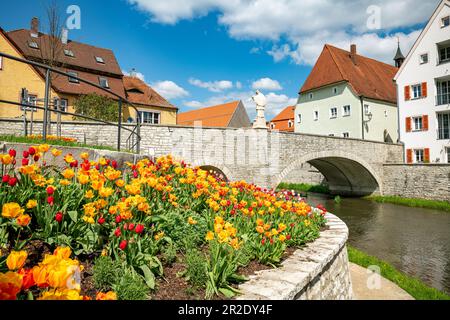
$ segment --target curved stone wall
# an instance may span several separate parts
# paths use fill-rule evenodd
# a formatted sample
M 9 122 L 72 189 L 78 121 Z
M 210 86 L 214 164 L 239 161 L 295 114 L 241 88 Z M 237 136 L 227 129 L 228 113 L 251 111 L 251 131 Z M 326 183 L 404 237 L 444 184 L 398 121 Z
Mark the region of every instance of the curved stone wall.
M 249 281 L 239 286 L 241 293 L 237 300 L 352 300 L 352 287 L 350 275 L 346 244 L 348 237 L 348 229 L 345 223 L 335 216 L 329 213 L 325 216 L 327 220 L 327 230 L 323 231 L 317 240 L 296 251 L 292 256 L 285 260 L 279 268 L 259 271 L 255 275 L 251 276 Z

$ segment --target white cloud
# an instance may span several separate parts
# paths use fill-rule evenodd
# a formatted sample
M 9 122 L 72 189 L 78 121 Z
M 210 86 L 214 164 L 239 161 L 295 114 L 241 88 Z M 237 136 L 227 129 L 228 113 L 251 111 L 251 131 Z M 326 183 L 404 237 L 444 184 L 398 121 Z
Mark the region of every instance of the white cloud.
M 189 81 L 190 84 L 198 87 L 206 89 L 212 92 L 221 92 L 230 89 L 232 89 L 234 85 L 232 81 L 224 80 L 209 82 L 204 82 L 198 79 L 192 78 L 190 78 Z
M 128 72 L 124 70 L 122 70 L 122 73 L 126 76 L 131 76 L 131 74 L 141 80 L 145 82 L 145 77 L 143 73 L 135 71 L 133 72 Z
M 252 88 L 255 90 L 259 89 L 260 90 L 265 90 L 276 91 L 281 90 L 283 89 L 279 82 L 276 80 L 271 79 L 266 77 L 267 78 L 262 78 L 254 82 L 253 81 Z
M 168 99 L 174 99 L 189 96 L 189 92 L 175 83 L 175 82 L 167 80 L 163 81 L 159 81 L 151 84 L 152 88 L 155 90 L 165 98 Z
M 189 108 L 199 108 L 217 105 L 237 100 L 241 100 L 243 102 L 251 121 L 255 118 L 256 113 L 254 101 L 252 101 L 253 91 L 237 91 L 221 95 L 213 96 L 204 101 L 187 101 L 183 102 L 183 105 Z M 282 94 L 278 94 L 271 92 L 266 94 L 267 102 L 268 102 L 265 113 L 267 120 L 271 119 L 286 107 L 292 105 L 296 105 L 298 99 Z
M 269 53 L 273 56 L 275 61 L 280 61 L 286 57 L 295 63 L 302 64 L 311 64 L 315 59 L 320 51 L 316 47 L 322 48 L 326 42 L 347 44 L 347 42 L 359 40 L 363 53 L 366 39 L 383 40 L 385 33 L 392 39 L 392 32 L 397 28 L 410 28 L 427 21 L 440 0 L 431 0 L 427 1 L 419 0 L 378 0 L 374 4 L 373 0 L 349 1 L 345 0 L 196 0 L 127 0 L 141 10 L 150 14 L 151 20 L 159 23 L 174 24 L 183 19 L 193 19 L 205 16 L 211 12 L 218 12 L 218 23 L 226 27 L 230 36 L 237 39 L 253 39 L 270 40 L 277 44 Z M 391 42 L 376 41 L 371 43 L 370 53 L 374 52 L 375 56 L 386 61 L 395 53 L 395 45 L 391 46 Z M 375 4 L 380 8 L 380 30 L 372 30 L 368 24 L 372 14 L 367 9 Z M 401 33 L 404 38 L 412 39 L 417 33 Z M 287 48 L 284 43 L 279 43 L 279 39 L 286 39 L 288 43 Z M 410 47 L 404 43 L 405 51 Z

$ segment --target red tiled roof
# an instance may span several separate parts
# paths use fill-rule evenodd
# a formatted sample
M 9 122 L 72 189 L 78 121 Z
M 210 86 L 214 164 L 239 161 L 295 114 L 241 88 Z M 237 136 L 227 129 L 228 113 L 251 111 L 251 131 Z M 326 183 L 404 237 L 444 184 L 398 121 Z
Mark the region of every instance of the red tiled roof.
M 177 124 L 180 125 L 193 126 L 195 121 L 202 121 L 202 126 L 211 127 L 227 127 L 231 120 L 241 101 L 234 101 L 229 103 L 195 110 L 178 114 L 177 119 Z
M 300 91 L 302 93 L 329 85 L 344 81 L 349 83 L 355 94 L 369 98 L 393 103 L 397 102 L 396 88 L 394 84 L 393 79 L 399 68 L 356 54 L 356 65 L 353 63 L 350 52 L 335 47 L 327 44 L 324 48 L 311 72 Z
M 164 108 L 178 109 L 160 95 L 152 88 L 143 81 L 135 77 L 127 76 L 123 76 L 123 84 L 126 92 L 127 98 L 131 103 L 149 106 L 166 107 Z
M 285 120 L 294 119 L 295 107 L 296 106 L 289 106 L 284 109 L 276 116 L 271 120 L 272 122 Z
M 289 106 L 284 109 L 276 116 L 270 121 L 270 124 L 275 124 L 275 128 L 273 129 L 285 132 L 294 132 L 294 126 L 295 110 L 295 106 Z M 291 122 L 293 127 L 289 127 L 289 119 Z

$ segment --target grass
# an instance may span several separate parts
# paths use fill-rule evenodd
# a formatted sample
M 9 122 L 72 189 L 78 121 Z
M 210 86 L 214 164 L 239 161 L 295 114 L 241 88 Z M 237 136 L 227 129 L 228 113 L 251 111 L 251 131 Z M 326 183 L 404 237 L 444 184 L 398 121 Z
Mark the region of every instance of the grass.
M 450 202 L 445 201 L 429 200 L 424 199 L 404 198 L 396 196 L 370 196 L 363 198 L 365 199 L 375 201 L 381 203 L 390 203 L 398 205 L 413 207 L 426 208 L 444 211 L 450 212 Z
M 327 186 L 319 185 L 312 185 L 303 183 L 299 184 L 287 183 L 282 183 L 278 186 L 277 190 L 291 190 L 303 192 L 308 192 L 325 194 L 329 194 L 330 192 L 329 188 Z
M 89 148 L 101 150 L 118 151 L 115 148 L 107 146 L 102 146 L 85 144 L 77 142 L 68 141 L 60 140 L 50 140 L 48 139 L 45 143 L 52 145 L 70 147 L 76 147 Z M 0 141 L 14 143 L 22 143 L 37 144 L 41 144 L 45 142 L 42 139 L 38 138 L 21 136 L 7 135 L 0 135 Z M 123 152 L 130 152 L 125 150 L 120 150 Z
M 407 292 L 417 300 L 450 300 L 450 296 L 434 288 L 428 286 L 418 279 L 407 275 L 399 271 L 390 264 L 375 257 L 366 254 L 348 245 L 348 254 L 350 262 L 354 263 L 365 268 L 374 265 L 378 266 L 380 268 L 382 276 L 396 284 Z

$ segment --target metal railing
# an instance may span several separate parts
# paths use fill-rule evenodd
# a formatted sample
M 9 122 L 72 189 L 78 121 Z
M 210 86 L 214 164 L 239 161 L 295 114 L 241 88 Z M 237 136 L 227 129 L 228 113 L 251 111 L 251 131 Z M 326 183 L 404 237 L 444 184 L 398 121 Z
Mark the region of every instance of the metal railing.
M 437 94 L 436 99 L 436 106 L 445 105 L 450 104 L 450 93 L 445 93 L 443 94 Z
M 43 100 L 43 106 L 39 106 L 26 101 L 17 102 L 5 100 L 0 98 L 0 103 L 8 104 L 12 106 L 19 106 L 23 108 L 24 114 L 24 120 L 25 126 L 24 135 L 27 135 L 26 116 L 27 109 L 31 109 L 33 117 L 33 109 L 44 110 L 42 132 L 43 140 L 46 141 L 47 139 L 49 123 L 51 124 L 51 111 L 59 115 L 70 115 L 74 117 L 102 123 L 117 127 L 117 151 L 121 150 L 121 141 L 122 130 L 131 132 L 125 142 L 128 150 L 133 151 L 138 154 L 140 153 L 140 144 L 141 138 L 140 134 L 141 120 L 141 116 L 136 106 L 125 98 L 104 87 L 92 82 L 67 73 L 44 64 L 16 57 L 0 52 L 0 57 L 26 64 L 45 70 L 45 96 Z M 107 93 L 117 99 L 118 107 L 118 122 L 116 123 L 99 119 L 84 115 L 61 110 L 58 106 L 55 110 L 55 105 L 50 103 L 51 79 L 52 73 L 56 73 L 89 85 Z M 129 123 L 125 126 L 122 121 L 122 109 L 124 103 L 136 111 L 136 124 Z M 130 130 L 129 126 L 135 127 Z

